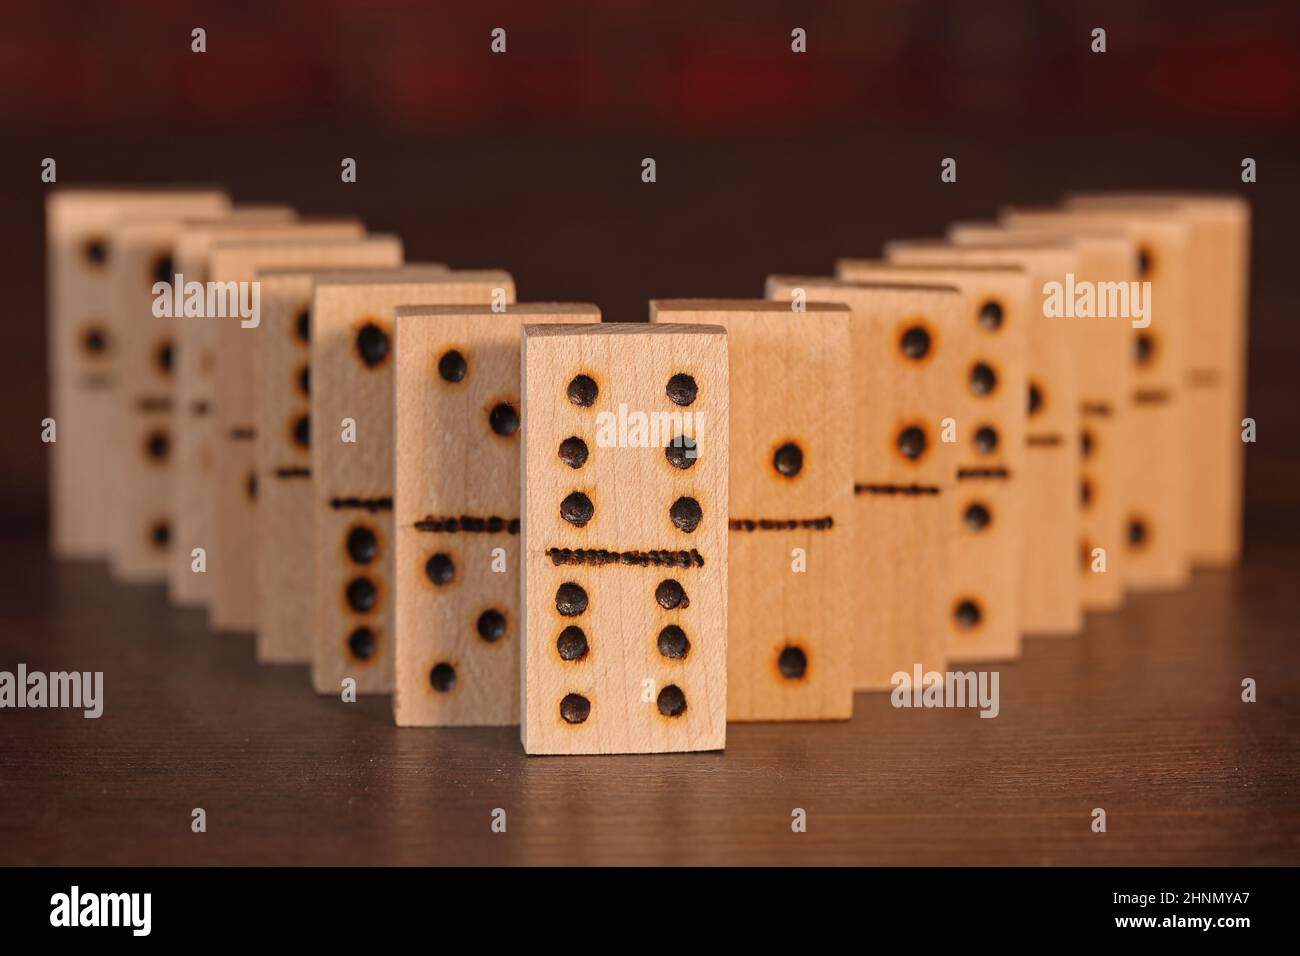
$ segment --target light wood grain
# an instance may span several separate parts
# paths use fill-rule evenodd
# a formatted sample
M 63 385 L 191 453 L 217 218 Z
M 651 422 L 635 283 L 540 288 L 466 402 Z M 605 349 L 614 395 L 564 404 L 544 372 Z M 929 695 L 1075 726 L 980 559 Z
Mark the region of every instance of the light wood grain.
M 392 501 L 394 492 L 393 327 L 397 306 L 429 304 L 491 304 L 497 294 L 509 305 L 514 302 L 514 283 L 507 272 L 491 271 L 434 271 L 416 280 L 378 273 L 363 277 L 337 278 L 322 275 L 316 282 L 312 310 L 311 458 L 315 552 L 313 684 L 318 693 L 339 694 L 344 679 L 354 679 L 357 693 L 392 693 L 394 686 L 394 643 L 393 632 L 394 546 Z M 348 551 L 348 537 L 356 529 L 374 536 L 374 556 L 361 562 Z M 368 334 L 384 342 L 386 349 L 372 365 L 363 360 L 362 346 Z M 349 588 L 374 589 L 369 608 L 349 599 Z M 343 419 L 355 421 L 356 442 L 343 443 Z
M 1028 533 L 1021 568 L 1022 626 L 1026 634 L 1069 635 L 1077 633 L 1083 622 L 1078 582 L 1078 531 L 1080 524 L 1078 481 L 1079 435 L 1078 388 L 1079 360 L 1074 328 L 1043 317 L 1040 292 L 1047 281 L 1063 281 L 1066 273 L 1077 268 L 1077 254 L 1064 243 L 1055 248 L 1041 246 L 964 247 L 937 241 L 914 240 L 888 243 L 884 251 L 889 261 L 902 263 L 1022 267 L 1028 278 L 1031 300 L 1028 340 L 1028 374 L 1030 385 L 1042 399 L 1037 410 L 1027 417 L 1023 492 L 1025 523 Z
M 726 331 L 713 326 L 632 324 L 525 326 L 523 336 L 523 525 L 525 638 L 521 685 L 522 741 L 528 754 L 636 753 L 722 749 L 726 740 L 727 662 L 728 369 Z M 676 436 L 631 434 L 621 446 L 600 426 L 623 408 L 627 413 L 681 415 L 665 432 L 685 427 L 686 412 L 697 426 L 697 459 L 685 470 L 671 465 L 664 448 Z M 580 492 L 595 506 L 589 521 L 581 528 L 561 517 L 562 502 Z M 564 563 L 564 550 L 630 553 L 633 563 Z M 573 436 L 584 441 L 590 454 L 581 468 L 573 469 L 558 457 L 561 443 Z M 583 374 L 599 387 L 592 404 L 584 407 L 569 400 L 570 383 Z M 676 404 L 667 397 L 671 380 L 680 374 L 692 377 L 696 387 L 689 405 Z M 655 595 L 665 580 L 678 581 L 690 606 L 662 607 Z M 562 660 L 560 649 L 570 626 L 583 632 L 586 653 Z M 688 555 L 685 567 L 635 563 L 646 551 Z M 698 525 L 673 521 L 672 510 L 687 499 L 698 503 Z M 561 612 L 561 597 L 575 586 L 582 589 L 586 603 Z M 687 639 L 684 656 L 672 656 L 671 635 Z
M 716 325 L 727 330 L 730 398 L 727 717 L 730 721 L 846 719 L 852 714 L 852 650 L 854 627 L 849 589 L 852 563 L 852 396 L 847 306 L 814 302 L 797 314 L 780 301 L 722 300 L 652 300 L 651 322 Z M 798 471 L 793 470 L 791 446 L 798 449 Z M 779 453 L 785 470 L 776 467 Z
M 175 430 L 173 397 L 176 319 L 153 315 L 153 284 L 158 281 L 171 282 L 175 240 L 185 225 L 179 218 L 120 222 L 112 228 L 110 240 L 114 253 L 112 300 L 119 316 L 117 359 L 122 383 L 108 398 L 111 442 L 102 470 L 109 529 L 110 565 L 115 578 L 132 584 L 165 581 L 172 544 L 172 518 L 169 498 Z
M 1124 574 L 1128 590 L 1171 589 L 1185 586 L 1190 570 L 1187 509 L 1190 480 L 1187 470 L 1189 424 L 1186 398 L 1184 344 L 1186 337 L 1190 261 L 1187 226 L 1172 209 L 1151 209 L 1131 212 L 1118 208 L 1071 209 L 1072 216 L 1082 225 L 1121 228 L 1133 239 L 1140 257 L 1151 264 L 1145 274 L 1138 268 L 1140 281 L 1150 281 L 1150 326 L 1130 329 L 1130 419 L 1124 444 L 1133 452 L 1126 469 L 1131 476 L 1126 496 L 1130 508 L 1124 517 L 1126 546 Z M 1143 359 L 1139 347 L 1145 342 L 1149 346 Z
M 124 221 L 221 214 L 230 200 L 218 190 L 58 189 L 46 201 L 46 234 L 48 275 L 50 416 L 56 421 L 56 441 L 50 444 L 50 541 L 52 553 L 69 560 L 110 558 L 116 528 L 114 496 L 122 483 L 109 479 L 108 463 L 115 459 L 123 376 L 122 359 L 127 318 L 116 297 L 118 278 L 128 266 L 112 244 L 112 228 Z
M 952 528 L 950 570 L 957 591 L 976 595 L 986 615 L 978 628 L 950 631 L 946 652 L 950 661 L 1015 659 L 1021 652 L 1022 559 L 1026 549 L 1023 493 L 1026 421 L 1027 341 L 1031 302 L 1024 270 L 1015 267 L 905 266 L 878 260 L 838 260 L 837 275 L 845 281 L 939 283 L 956 288 L 962 296 L 960 311 L 971 334 L 958 342 L 971 348 L 959 363 L 965 375 L 959 417 L 957 478 L 948 518 Z M 984 394 L 970 386 L 970 373 L 976 364 L 987 365 L 996 375 L 996 387 Z M 986 430 L 991 430 L 994 443 L 991 448 Z
M 795 289 L 802 289 L 809 301 L 838 302 L 850 306 L 850 353 L 854 394 L 852 409 L 854 508 L 852 519 L 856 575 L 849 585 L 857 603 L 852 617 L 858 628 L 853 666 L 855 685 L 860 690 L 889 690 L 900 673 L 910 679 L 917 663 L 924 671 L 943 670 L 958 603 L 978 598 L 955 591 L 951 565 L 951 503 L 960 451 L 957 444 L 941 441 L 943 420 L 960 418 L 964 355 L 969 353 L 970 330 L 961 311 L 961 295 L 955 288 L 932 285 L 845 282 L 821 277 L 768 276 L 767 296 L 789 304 Z M 902 354 L 902 336 L 914 329 L 924 330 L 930 339 L 926 354 L 913 359 Z M 903 434 L 918 428 L 925 438 L 920 454 L 910 458 L 901 451 Z
M 281 271 L 261 271 L 263 334 L 258 352 L 256 392 L 258 501 L 257 537 L 258 583 L 258 620 L 256 650 L 259 661 L 270 663 L 310 663 L 314 654 L 314 504 L 310 468 L 310 315 L 316 275 L 348 276 L 348 270 Z M 432 263 L 395 267 L 391 272 L 409 278 L 446 268 Z
M 174 406 L 178 415 L 171 494 L 174 523 L 174 548 L 168 570 L 168 593 L 173 602 L 185 606 L 208 606 L 215 582 L 209 568 L 202 573 L 193 572 L 193 549 L 203 548 L 206 556 L 215 538 L 217 485 L 216 382 L 217 320 L 188 318 L 178 321 Z M 211 252 L 218 241 L 233 241 L 360 238 L 365 227 L 353 220 L 296 222 L 291 211 L 263 213 L 258 209 L 250 218 L 233 218 L 226 221 L 188 224 L 177 243 L 175 261 L 186 282 L 207 282 Z
M 395 471 L 394 490 L 394 631 L 396 646 L 394 717 L 399 726 L 518 725 L 521 645 L 520 466 L 520 337 L 523 324 L 599 322 L 601 312 L 592 304 L 524 303 L 499 312 L 488 306 L 413 306 L 397 308 L 394 386 Z M 429 562 L 447 562 L 448 580 L 429 573 Z
M 212 320 L 216 330 L 215 439 L 216 459 L 216 520 L 208 554 L 209 573 L 212 577 L 211 624 L 217 631 L 256 631 L 258 590 L 257 532 L 258 500 L 255 385 L 262 340 L 269 334 L 258 318 L 258 326 L 244 328 L 241 320 Z M 310 267 L 394 267 L 402 262 L 401 240 L 391 236 L 371 236 L 352 239 L 220 241 L 214 246 L 208 266 L 211 282 L 256 282 L 259 270 Z
M 1227 566 L 1241 559 L 1242 479 L 1245 445 L 1241 440 L 1241 422 L 1245 414 L 1245 361 L 1247 332 L 1250 238 L 1250 207 L 1243 199 L 1225 194 L 1170 194 L 1107 194 L 1070 197 L 1071 208 L 1172 209 L 1188 225 L 1190 276 L 1184 345 L 1185 397 L 1191 430 L 1188 436 L 1188 517 L 1187 544 L 1193 563 L 1210 566 Z
M 1126 517 L 1130 503 L 1126 492 L 1132 483 L 1125 452 L 1130 444 L 1126 429 L 1129 423 L 1131 327 L 1129 316 L 1076 317 L 1057 320 L 1075 324 L 1079 358 L 1080 471 L 1078 477 L 1080 515 L 1078 572 L 1081 604 L 1086 611 L 1112 611 L 1122 606 L 1125 596 Z M 1135 280 L 1136 245 L 1128 236 L 1109 227 L 1087 227 L 1055 211 L 1005 214 L 1003 223 L 958 223 L 948 229 L 949 238 L 962 245 L 985 245 L 1066 242 L 1077 254 L 1076 289 L 1090 282 L 1096 290 Z M 1105 551 L 1105 567 L 1092 557 L 1098 547 Z

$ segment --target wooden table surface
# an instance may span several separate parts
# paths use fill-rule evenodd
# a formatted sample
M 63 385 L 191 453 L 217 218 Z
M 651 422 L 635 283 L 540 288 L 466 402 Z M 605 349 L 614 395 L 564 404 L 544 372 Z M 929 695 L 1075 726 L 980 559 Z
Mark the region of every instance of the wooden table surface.
M 647 757 L 527 758 L 516 729 L 397 729 L 386 696 L 349 704 L 312 694 L 305 668 L 255 665 L 251 637 L 213 635 L 198 612 L 169 608 L 162 588 L 117 586 L 101 564 L 55 564 L 38 540 L 11 540 L 0 559 L 7 594 L 0 631 L 0 669 L 104 671 L 105 709 L 97 721 L 73 711 L 9 710 L 0 714 L 0 864 L 1294 864 L 1300 861 L 1300 599 L 1293 536 L 1264 536 L 1237 572 L 1198 572 L 1188 591 L 1132 598 L 1123 613 L 1092 617 L 1078 639 L 1030 639 L 1021 662 L 1000 665 L 1000 716 L 981 720 L 974 711 L 894 709 L 885 694 L 858 695 L 850 723 L 730 725 L 726 753 Z M 1243 677 L 1258 681 L 1258 703 L 1241 701 Z M 1094 807 L 1107 810 L 1107 833 L 1090 831 Z M 807 810 L 807 833 L 791 832 L 792 809 Z M 206 810 L 207 833 L 191 832 L 191 811 Z M 506 833 L 491 832 L 494 809 L 506 810 Z

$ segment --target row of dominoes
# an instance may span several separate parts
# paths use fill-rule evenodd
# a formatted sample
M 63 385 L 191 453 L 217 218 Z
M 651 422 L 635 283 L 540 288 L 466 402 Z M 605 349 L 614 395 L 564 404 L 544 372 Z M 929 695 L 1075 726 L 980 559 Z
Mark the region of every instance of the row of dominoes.
M 351 220 L 304 220 L 286 207 L 234 207 L 222 191 L 58 191 L 48 204 L 53 419 L 52 548 L 57 557 L 107 559 L 123 581 L 165 581 L 175 604 L 206 607 L 214 630 L 255 632 L 259 661 L 309 664 L 317 692 L 393 692 L 396 723 L 407 726 L 520 725 L 528 753 L 650 752 L 722 748 L 727 721 L 846 719 L 856 690 L 885 690 L 916 669 L 1017 658 L 1023 635 L 1076 634 L 1085 611 L 1115 610 L 1129 592 L 1186 585 L 1192 564 L 1232 564 L 1239 554 L 1249 210 L 1234 197 L 1072 196 L 1055 209 L 1005 210 L 997 222 L 954 225 L 945 240 L 889 242 L 882 260 L 840 260 L 835 277 L 769 276 L 765 299 L 652 301 L 649 323 L 603 323 L 593 304 L 518 304 L 509 274 L 404 263 L 402 243 Z

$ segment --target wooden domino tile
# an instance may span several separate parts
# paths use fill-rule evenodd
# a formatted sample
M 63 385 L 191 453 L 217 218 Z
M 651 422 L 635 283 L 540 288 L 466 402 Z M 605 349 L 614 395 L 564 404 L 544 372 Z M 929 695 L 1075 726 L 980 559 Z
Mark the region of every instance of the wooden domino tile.
M 58 432 L 50 447 L 50 546 L 56 558 L 93 559 L 110 557 L 118 510 L 106 498 L 122 486 L 117 480 L 106 481 L 106 462 L 115 460 L 119 396 L 124 383 L 121 338 L 126 326 L 115 295 L 117 278 L 125 266 L 112 239 L 113 229 L 123 222 L 221 214 L 230 204 L 224 192 L 213 190 L 59 189 L 51 194 L 46 203 L 51 411 Z
M 172 283 L 174 276 L 174 245 L 185 221 L 176 217 L 119 221 L 112 229 L 108 239 L 114 252 L 111 297 L 114 313 L 123 318 L 117 325 L 117 361 L 122 383 L 110 400 L 108 433 L 113 437 L 105 462 L 103 487 L 107 495 L 109 564 L 115 579 L 135 583 L 165 581 L 172 536 L 172 522 L 168 495 L 174 432 L 172 401 L 175 347 L 175 317 L 153 315 L 154 283 Z
M 394 391 L 393 328 L 397 306 L 430 304 L 510 306 L 514 301 L 514 283 L 507 272 L 491 271 L 445 271 L 412 281 L 378 272 L 364 277 L 319 277 L 316 283 L 311 316 L 311 459 L 315 553 L 313 686 L 320 693 L 339 694 L 344 678 L 354 679 L 357 693 L 391 693 L 394 687 L 393 615 L 395 578 L 393 522 L 394 468 Z M 355 441 L 345 441 L 345 419 L 352 424 Z
M 1109 290 L 1136 279 L 1136 245 L 1130 234 L 1110 224 L 1088 224 L 1060 209 L 1049 207 L 1011 207 L 1000 211 L 1001 226 L 986 224 L 955 226 L 950 234 L 960 242 L 1003 242 L 1069 242 L 1080 256 L 1075 296 L 1089 283 L 1105 305 L 1106 314 L 1062 320 L 1079 323 L 1080 506 L 1083 510 L 1079 542 L 1079 591 L 1085 611 L 1112 611 L 1121 608 L 1126 597 L 1127 517 L 1131 510 L 1131 489 L 1137 477 L 1132 471 L 1131 361 L 1131 316 L 1109 314 L 1111 304 L 1122 306 L 1122 297 L 1110 302 Z
M 734 721 L 846 719 L 852 715 L 852 639 L 854 631 L 851 600 L 852 429 L 848 307 L 837 304 L 811 303 L 800 313 L 775 300 L 659 300 L 650 303 L 651 322 L 705 324 L 727 329 L 730 400 L 727 717 Z
M 128 582 L 163 582 L 167 577 L 175 539 L 172 506 L 172 479 L 179 418 L 175 406 L 177 346 L 177 323 L 185 320 L 154 313 L 154 285 L 159 282 L 172 283 L 176 278 L 176 251 L 181 233 L 199 220 L 170 217 L 123 221 L 112 230 L 111 241 L 119 264 L 114 270 L 114 298 L 119 313 L 130 320 L 121 322 L 117 337 L 123 387 L 118 390 L 111 432 L 114 436 L 106 484 L 111 485 L 111 556 L 113 575 Z M 288 221 L 294 214 L 287 207 L 239 206 L 225 212 L 219 219 L 242 222 Z
M 969 354 L 969 329 L 961 312 L 961 295 L 953 287 L 852 283 L 817 277 L 769 276 L 767 297 L 790 305 L 796 289 L 802 289 L 809 302 L 840 302 L 850 307 L 850 354 L 853 388 L 853 511 L 851 519 L 855 575 L 849 586 L 855 600 L 854 681 L 858 690 L 884 690 L 893 686 L 896 673 L 911 677 L 917 664 L 923 672 L 944 669 L 950 631 L 980 628 L 984 612 L 977 595 L 957 592 L 952 575 L 950 501 L 955 489 L 959 448 L 942 440 L 943 419 L 959 417 L 962 400 L 962 356 Z
M 836 275 L 847 281 L 942 284 L 956 288 L 961 295 L 960 312 L 972 334 L 960 340 L 973 348 L 961 361 L 966 373 L 958 424 L 958 458 L 955 489 L 947 516 L 952 529 L 950 566 L 956 590 L 976 595 L 983 611 L 979 628 L 949 630 L 946 654 L 951 662 L 1018 659 L 1021 649 L 1021 563 L 1025 546 L 1024 505 L 1021 487 L 1025 450 L 1027 359 L 1027 334 L 1031 301 L 1024 271 L 1014 267 L 902 266 L 878 260 L 839 260 Z
M 1075 323 L 1079 354 L 1080 471 L 1078 481 L 1081 514 L 1077 561 L 1081 602 L 1085 611 L 1113 611 L 1124 605 L 1125 518 L 1129 509 L 1127 491 L 1132 482 L 1128 473 L 1127 398 L 1130 391 L 1128 360 L 1131 324 L 1128 316 L 1066 316 L 1053 321 Z M 949 227 L 948 237 L 959 244 L 974 245 L 1066 242 L 1078 255 L 1078 272 L 1062 292 L 1074 302 L 1084 289 L 1104 289 L 1135 279 L 1135 246 L 1130 237 L 1112 227 L 1088 228 L 1050 211 L 1006 214 L 1004 223 L 960 223 Z
M 1119 194 L 1072 197 L 1072 207 L 1171 208 L 1188 226 L 1190 273 L 1184 354 L 1185 375 L 1184 390 L 1191 430 L 1188 440 L 1188 515 L 1187 544 L 1193 563 L 1214 566 L 1233 565 L 1240 559 L 1244 444 L 1240 439 L 1245 408 L 1245 379 L 1250 229 L 1250 206 L 1240 198 L 1224 194 Z
M 398 726 L 511 725 L 519 724 L 520 608 L 520 337 L 523 324 L 600 322 L 600 310 L 589 304 L 527 303 L 496 312 L 489 306 L 411 306 L 398 308 L 394 352 L 394 636 L 395 641 L 394 716 Z
M 258 481 L 257 473 L 255 381 L 262 342 L 267 334 L 259 319 L 255 328 L 237 320 L 216 320 L 215 353 L 215 524 L 208 555 L 212 587 L 209 621 L 216 631 L 256 632 L 259 563 L 257 559 Z M 217 283 L 257 281 L 261 270 L 313 267 L 385 268 L 400 265 L 403 255 L 401 241 L 393 236 L 368 236 L 348 239 L 314 239 L 218 241 L 209 259 L 209 279 Z
M 172 602 L 183 606 L 205 606 L 210 602 L 215 580 L 208 560 L 215 535 L 217 483 L 216 469 L 217 443 L 215 410 L 217 333 L 216 320 L 188 318 L 178 323 L 173 402 L 177 421 L 172 466 L 171 503 L 174 525 L 174 544 L 168 568 L 168 595 Z M 293 219 L 291 211 L 283 220 L 274 215 L 188 225 L 177 241 L 175 259 L 177 268 L 189 282 L 208 282 L 211 252 L 218 241 L 321 239 L 350 239 L 364 236 L 363 224 L 352 220 L 300 222 Z M 193 551 L 203 548 L 205 573 L 195 573 Z
M 310 663 L 314 655 L 314 503 L 310 464 L 310 347 L 311 309 L 317 275 L 349 276 L 348 270 L 289 270 L 261 270 L 262 320 L 255 385 L 258 498 L 256 521 L 258 573 L 256 654 L 265 663 Z M 394 267 L 391 274 L 411 280 L 446 271 L 443 265 L 432 263 Z
M 523 452 L 524 655 L 522 660 L 521 739 L 528 754 L 629 753 L 713 750 L 725 747 L 727 695 L 728 372 L 726 332 L 711 325 L 628 324 L 524 326 L 523 339 Z M 691 457 L 677 436 L 687 434 L 687 414 L 697 442 Z
M 1166 590 L 1184 587 L 1190 578 L 1188 453 L 1190 425 L 1185 394 L 1184 350 L 1190 268 L 1187 224 L 1171 209 L 1134 210 L 1078 208 L 1070 212 L 1082 225 L 1120 227 L 1135 241 L 1137 280 L 1150 283 L 1148 328 L 1129 327 L 1129 420 L 1127 428 L 1128 474 L 1132 475 L 1126 494 L 1130 510 L 1125 516 L 1123 567 L 1126 587 L 1132 591 Z
M 937 241 L 915 240 L 889 243 L 885 250 L 888 260 L 899 263 L 1022 267 L 1028 279 L 1031 299 L 1028 335 L 1028 381 L 1025 465 L 1022 486 L 1027 547 L 1021 562 L 1022 631 L 1031 635 L 1072 635 L 1083 627 L 1078 568 L 1078 533 L 1081 523 L 1078 486 L 1079 461 L 1078 358 L 1075 330 L 1042 316 L 1040 291 L 1048 281 L 1063 281 L 1066 273 L 1077 270 L 1077 254 L 1067 243 L 968 247 Z

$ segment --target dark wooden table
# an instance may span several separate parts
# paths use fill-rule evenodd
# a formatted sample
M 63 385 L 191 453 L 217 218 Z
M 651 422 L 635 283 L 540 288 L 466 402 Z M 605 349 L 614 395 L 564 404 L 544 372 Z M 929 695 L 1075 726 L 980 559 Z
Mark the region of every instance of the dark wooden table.
M 305 668 L 256 666 L 250 637 L 211 634 L 200 613 L 169 608 L 161 588 L 117 586 L 102 565 L 53 563 L 38 540 L 12 540 L 0 559 L 6 595 L 0 631 L 0 669 L 105 671 L 105 714 L 94 721 L 69 710 L 0 711 L 0 864 L 1294 864 L 1300 861 L 1300 593 L 1300 566 L 1289 534 L 1264 535 L 1237 572 L 1199 572 L 1186 592 L 1135 597 L 1122 613 L 1092 617 L 1078 639 L 1030 639 L 1021 662 L 1000 665 L 1001 714 L 987 720 L 968 710 L 895 710 L 885 694 L 858 695 L 852 722 L 730 726 L 726 753 L 649 757 L 527 758 L 514 729 L 395 729 L 387 697 L 347 704 L 312 694 Z M 1258 681 L 1258 703 L 1241 702 L 1242 678 Z M 207 813 L 207 833 L 191 832 L 191 811 L 201 806 Z M 807 833 L 791 832 L 792 809 L 807 810 Z M 1107 812 L 1107 833 L 1090 831 L 1095 807 Z M 507 832 L 490 830 L 495 808 L 506 810 Z

